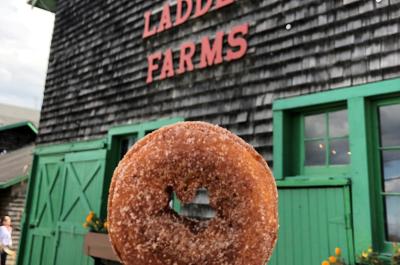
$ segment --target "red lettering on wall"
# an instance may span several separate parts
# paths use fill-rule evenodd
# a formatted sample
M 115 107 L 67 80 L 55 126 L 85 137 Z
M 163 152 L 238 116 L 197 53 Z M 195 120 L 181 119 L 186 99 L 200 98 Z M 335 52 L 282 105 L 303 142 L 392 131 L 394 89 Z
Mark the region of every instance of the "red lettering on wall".
M 195 18 L 205 15 L 211 8 L 213 1 L 214 0 L 206 0 L 206 2 L 203 6 L 203 0 L 196 0 L 196 10 L 194 15 L 194 19 Z
M 217 0 L 216 5 L 216 9 L 218 9 L 229 5 L 235 2 L 235 0 Z
M 192 0 L 178 0 L 177 3 L 177 11 L 175 23 L 174 25 L 177 26 L 182 24 L 186 22 L 189 18 L 192 12 L 193 8 L 193 4 Z M 186 12 L 187 13 L 183 14 L 183 2 L 187 3 L 186 4 Z
M 163 8 L 163 9 L 159 25 L 157 32 L 159 33 L 163 31 L 171 28 L 172 26 L 170 10 L 169 4 L 167 3 L 166 3 Z
M 147 11 L 144 16 L 145 20 L 145 25 L 143 34 L 143 38 L 146 38 L 151 36 L 157 33 L 157 29 L 158 28 L 154 27 L 150 30 L 150 23 L 151 11 Z
M 163 65 L 160 76 L 160 80 L 161 80 L 172 77 L 175 75 L 174 70 L 173 56 L 172 49 L 168 49 L 165 53 L 164 56 L 164 60 Z
M 248 47 L 248 43 L 246 39 L 243 37 L 248 34 L 249 26 L 248 24 L 245 24 L 234 27 L 228 36 L 228 43 L 231 48 L 235 48 L 238 47 L 238 51 L 233 51 L 232 49 L 228 49 L 226 57 L 226 60 L 229 61 L 236 60 L 242 58 L 247 52 Z
M 186 22 L 191 18 L 197 18 L 205 15 L 212 10 L 219 9 L 234 3 L 237 0 L 177 0 L 176 7 L 171 6 L 168 2 L 164 4 L 160 17 L 156 14 L 153 15 L 159 20 L 158 25 L 151 28 L 151 24 L 153 13 L 150 11 L 145 12 L 144 19 L 144 27 L 143 38 L 147 38 L 153 36 L 158 33 L 160 33 L 173 27 L 181 25 Z M 171 14 L 176 14 L 174 19 L 171 16 Z M 196 1 L 196 5 L 194 9 L 194 1 Z
M 159 66 L 158 64 L 155 64 L 156 59 L 157 60 L 161 60 L 162 56 L 162 54 L 161 52 L 157 52 L 149 56 L 148 57 L 148 68 L 147 83 L 152 83 L 153 81 L 153 75 L 154 71 L 158 70 Z
M 147 83 L 153 82 L 153 78 L 154 72 L 158 70 L 160 65 L 162 64 L 159 79 L 161 80 L 175 76 L 175 74 L 181 74 L 192 71 L 196 69 L 203 69 L 211 66 L 220 64 L 225 60 L 226 62 L 240 59 L 245 55 L 248 49 L 248 43 L 246 37 L 249 31 L 249 24 L 246 23 L 232 28 L 230 32 L 226 34 L 223 32 L 217 32 L 214 40 L 212 41 L 208 36 L 201 38 L 200 49 L 196 49 L 196 44 L 193 42 L 188 42 L 181 45 L 179 52 L 179 63 L 176 70 L 175 68 L 172 49 L 167 49 L 163 54 L 160 52 L 152 54 L 148 58 L 148 74 Z M 197 51 L 200 58 L 199 64 L 194 65 L 193 61 Z M 226 57 L 223 56 L 224 46 L 224 39 L 226 35 Z
M 186 72 L 189 72 L 194 70 L 193 59 L 196 49 L 195 44 L 194 42 L 188 42 L 181 45 L 180 50 L 180 60 L 179 65 L 178 74 L 182 74 Z
M 213 44 L 211 48 L 211 45 L 210 40 L 208 37 L 204 37 L 201 42 L 201 52 L 200 59 L 199 68 L 205 68 L 208 66 L 219 64 L 223 62 L 222 50 L 222 46 L 223 42 L 224 32 L 218 32 L 215 39 Z

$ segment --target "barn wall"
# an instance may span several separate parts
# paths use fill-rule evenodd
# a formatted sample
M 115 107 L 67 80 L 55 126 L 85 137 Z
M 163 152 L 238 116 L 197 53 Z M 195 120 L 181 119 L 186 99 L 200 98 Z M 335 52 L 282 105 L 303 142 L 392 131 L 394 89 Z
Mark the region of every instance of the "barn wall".
M 180 116 L 188 120 L 201 120 L 219 124 L 231 130 L 253 145 L 270 163 L 272 159 L 272 101 L 277 98 L 288 97 L 392 78 L 400 76 L 400 52 L 399 35 L 400 0 L 369 1 L 359 0 L 336 0 L 332 1 L 314 0 L 295 1 L 259 0 L 237 0 L 234 5 L 195 20 L 146 40 L 142 39 L 144 11 L 160 8 L 164 1 L 126 0 L 115 1 L 59 0 L 57 10 L 40 124 L 38 144 L 66 142 L 77 140 L 99 138 L 113 125 L 138 122 L 167 117 Z M 146 55 L 169 48 L 177 49 L 181 43 L 191 39 L 198 42 L 201 37 L 207 35 L 214 36 L 218 30 L 229 31 L 231 27 L 246 22 L 251 22 L 249 37 L 249 52 L 243 59 L 146 85 L 147 66 Z M 287 24 L 291 24 L 291 29 L 287 30 Z

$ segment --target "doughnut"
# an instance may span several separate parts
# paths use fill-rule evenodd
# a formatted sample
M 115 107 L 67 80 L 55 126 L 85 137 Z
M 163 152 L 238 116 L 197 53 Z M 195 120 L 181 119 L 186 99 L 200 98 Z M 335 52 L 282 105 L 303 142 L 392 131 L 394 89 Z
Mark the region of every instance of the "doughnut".
M 218 126 L 203 122 L 182 122 L 156 130 L 140 140 L 128 151 L 115 170 L 111 182 L 108 201 L 109 236 L 114 250 L 122 263 L 128 265 L 262 265 L 269 260 L 276 242 L 278 229 L 277 190 L 273 176 L 265 160 L 246 142 L 229 131 Z M 209 196 L 209 205 L 216 213 L 214 218 L 207 220 L 199 220 L 181 216 L 170 208 L 171 191 L 175 193 L 183 204 L 191 203 L 198 189 L 207 189 Z

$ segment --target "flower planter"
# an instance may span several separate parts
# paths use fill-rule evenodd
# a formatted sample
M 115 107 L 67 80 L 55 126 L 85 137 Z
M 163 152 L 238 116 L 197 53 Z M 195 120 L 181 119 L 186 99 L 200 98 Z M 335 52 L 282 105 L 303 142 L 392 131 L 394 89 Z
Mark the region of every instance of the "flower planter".
M 109 239 L 108 234 L 100 233 L 89 232 L 85 237 L 84 244 L 84 251 L 86 255 L 91 256 L 96 259 L 104 260 L 103 264 L 120 264 L 118 258 L 113 251 L 110 240 Z

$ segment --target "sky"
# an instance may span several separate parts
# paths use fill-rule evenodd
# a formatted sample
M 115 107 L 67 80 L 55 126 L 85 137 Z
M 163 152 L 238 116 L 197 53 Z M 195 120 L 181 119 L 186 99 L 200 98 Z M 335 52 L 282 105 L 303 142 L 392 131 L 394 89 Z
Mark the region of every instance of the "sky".
M 32 8 L 27 2 L 27 0 L 2 0 L 0 7 L 0 103 L 25 107 L 39 110 L 41 107 L 49 55 L 51 39 L 54 21 L 54 14 L 37 8 Z

